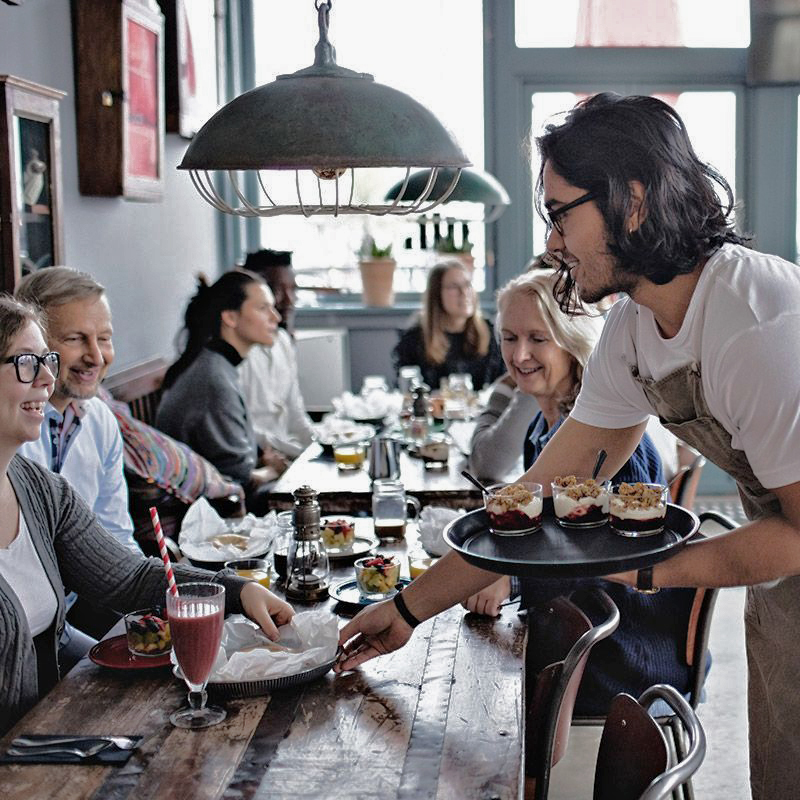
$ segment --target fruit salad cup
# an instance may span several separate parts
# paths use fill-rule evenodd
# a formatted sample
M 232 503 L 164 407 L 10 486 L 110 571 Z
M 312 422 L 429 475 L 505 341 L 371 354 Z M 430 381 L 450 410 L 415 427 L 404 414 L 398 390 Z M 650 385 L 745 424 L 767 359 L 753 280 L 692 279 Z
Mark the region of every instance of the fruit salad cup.
M 163 609 L 148 609 L 128 613 L 124 617 L 128 649 L 133 656 L 150 657 L 160 656 L 171 651 L 172 648 L 169 623 L 166 613 Z
M 351 549 L 355 536 L 355 531 L 354 524 L 350 521 L 343 519 L 324 519 L 321 525 L 321 533 L 323 542 L 327 550 L 339 551 Z
M 396 593 L 396 588 L 400 575 L 400 562 L 396 556 L 384 556 L 378 555 L 363 558 L 356 560 L 354 565 L 357 584 L 363 598 L 367 600 L 382 600 L 392 596 Z

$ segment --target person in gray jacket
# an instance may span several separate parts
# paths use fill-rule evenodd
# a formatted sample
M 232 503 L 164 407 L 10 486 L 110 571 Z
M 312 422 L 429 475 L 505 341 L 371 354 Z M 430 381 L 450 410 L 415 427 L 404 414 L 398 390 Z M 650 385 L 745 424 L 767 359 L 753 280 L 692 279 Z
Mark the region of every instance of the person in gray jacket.
M 245 488 L 247 509 L 258 515 L 266 514 L 269 485 L 277 478 L 280 470 L 260 454 L 236 369 L 255 344 L 272 346 L 281 316 L 275 310 L 272 292 L 259 277 L 242 269 L 224 273 L 211 287 L 200 276 L 197 291 L 189 303 L 185 315 L 186 345 L 180 357 L 166 372 L 163 393 L 156 416 L 156 425 L 167 434 L 184 442 L 214 465 L 220 472 L 241 484 Z
M 6 731 L 59 680 L 58 642 L 65 623 L 65 584 L 95 603 L 124 612 L 164 603 L 167 584 L 162 562 L 128 550 L 103 529 L 88 506 L 63 478 L 15 453 L 22 443 L 37 438 L 61 363 L 57 353 L 49 352 L 41 319 L 34 309 L 7 296 L 0 297 L 0 734 Z M 276 625 L 288 622 L 294 614 L 290 606 L 256 582 L 238 577 L 229 569 L 215 574 L 195 567 L 174 566 L 177 583 L 213 580 L 226 586 L 226 612 L 245 612 L 273 640 L 278 637 Z

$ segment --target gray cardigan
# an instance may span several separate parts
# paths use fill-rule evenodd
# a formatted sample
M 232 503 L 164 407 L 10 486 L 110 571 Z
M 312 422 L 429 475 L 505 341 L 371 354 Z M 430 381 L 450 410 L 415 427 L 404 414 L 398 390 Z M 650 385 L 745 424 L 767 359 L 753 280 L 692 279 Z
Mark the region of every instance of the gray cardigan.
M 123 612 L 164 603 L 167 584 L 163 565 L 159 559 L 147 559 L 124 547 L 101 527 L 86 504 L 63 478 L 20 456 L 15 456 L 9 465 L 8 474 L 35 547 L 57 599 L 55 624 L 40 637 L 47 637 L 46 646 L 39 649 L 39 656 L 49 661 L 44 671 L 58 675 L 56 666 L 58 641 L 65 624 L 65 592 L 73 590 L 93 603 Z M 6 581 L 0 575 L 0 732 L 4 732 L 38 700 L 37 651 L 20 601 Z M 216 580 L 226 587 L 226 612 L 241 612 L 240 593 L 247 581 L 227 571 L 216 575 L 200 569 L 175 565 L 174 571 L 177 582 Z
M 209 461 L 224 475 L 247 487 L 258 456 L 255 436 L 248 416 L 236 366 L 224 355 L 205 346 L 195 359 L 163 394 L 157 411 L 156 426 L 169 435 L 185 443 Z

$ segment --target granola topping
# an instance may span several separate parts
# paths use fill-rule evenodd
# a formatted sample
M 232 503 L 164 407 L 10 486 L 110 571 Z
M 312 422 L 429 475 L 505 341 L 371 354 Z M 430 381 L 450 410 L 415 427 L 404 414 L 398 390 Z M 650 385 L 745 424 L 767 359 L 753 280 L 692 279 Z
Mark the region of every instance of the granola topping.
M 565 489 L 564 494 L 577 501 L 585 497 L 594 498 L 598 498 L 604 490 L 601 484 L 594 479 L 589 478 L 581 482 L 575 475 L 564 476 L 556 476 L 552 483 Z
M 507 511 L 526 506 L 533 500 L 534 494 L 520 484 L 511 484 L 492 493 L 491 500 L 493 508 L 498 507 L 503 511 Z
M 622 482 L 618 488 L 617 499 L 620 505 L 629 510 L 640 509 L 658 509 L 663 508 L 663 504 L 662 495 L 663 491 L 662 487 L 651 487 L 639 482 L 632 484 Z

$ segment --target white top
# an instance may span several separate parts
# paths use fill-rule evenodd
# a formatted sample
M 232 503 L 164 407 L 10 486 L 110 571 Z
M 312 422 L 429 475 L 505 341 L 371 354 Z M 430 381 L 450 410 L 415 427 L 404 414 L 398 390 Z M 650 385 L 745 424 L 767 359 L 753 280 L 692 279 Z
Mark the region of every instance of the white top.
M 262 448 L 269 446 L 293 458 L 298 456 L 312 441 L 312 423 L 306 412 L 304 402 L 299 388 L 297 363 L 291 338 L 285 330 L 279 328 L 272 348 L 255 344 L 238 367 L 240 382 L 246 405 L 258 445 Z
M 97 516 L 102 526 L 120 542 L 138 554 L 141 550 L 133 539 L 133 527 L 128 508 L 128 489 L 124 474 L 124 448 L 119 426 L 111 410 L 98 397 L 71 402 L 76 409 L 78 428 L 66 443 L 59 442 L 55 453 L 51 436 L 51 420 L 61 421 L 62 415 L 48 403 L 45 409 L 45 417 L 39 439 L 22 444 L 17 452 L 46 468 L 57 471 L 68 480 Z
M 57 601 L 55 593 L 38 556 L 23 515 L 19 513 L 19 528 L 18 535 L 7 548 L 0 548 L 0 572 L 18 598 L 25 614 L 33 637 L 44 631 L 53 623 L 57 610 Z
M 642 377 L 658 380 L 688 364 L 699 364 L 705 398 L 713 417 L 731 434 L 732 448 L 743 450 L 756 477 L 766 489 L 780 487 L 800 480 L 800 369 L 796 368 L 800 351 L 800 269 L 792 263 L 736 245 L 725 245 L 706 262 L 679 333 L 671 339 L 662 338 L 651 311 L 626 298 L 611 309 L 599 342 L 586 369 L 582 389 L 571 415 L 578 421 L 599 427 L 620 428 L 640 424 L 653 412 L 641 387 L 633 378 L 628 365 L 636 364 Z

